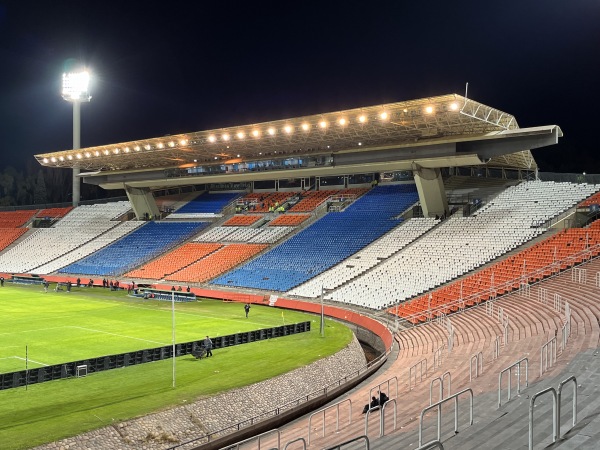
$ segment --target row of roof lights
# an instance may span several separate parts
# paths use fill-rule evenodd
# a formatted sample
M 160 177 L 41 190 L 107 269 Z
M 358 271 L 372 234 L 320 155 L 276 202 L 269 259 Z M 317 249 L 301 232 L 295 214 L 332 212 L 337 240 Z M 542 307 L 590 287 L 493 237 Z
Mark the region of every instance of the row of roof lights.
M 52 157 L 43 159 L 44 163 L 61 161 L 77 159 L 90 158 L 94 156 L 98 157 L 103 155 L 108 156 L 111 152 L 106 149 L 102 151 L 97 150 L 93 152 L 78 153 L 74 156 L 70 154 L 66 156 Z M 143 148 L 150 151 L 152 147 L 149 143 L 143 146 L 137 145 L 133 147 L 116 148 L 112 150 L 112 154 L 129 153 L 132 151 L 139 152 Z M 350 120 L 345 117 L 341 117 L 335 122 L 339 127 L 344 127 L 350 124 Z M 380 121 L 385 122 L 390 119 L 390 113 L 383 111 L 376 116 Z M 290 123 L 283 127 L 281 131 L 285 134 L 290 135 L 296 130 Z M 364 114 L 356 117 L 356 122 L 363 124 L 368 122 L 369 118 Z M 318 128 L 326 129 L 331 125 L 325 119 L 318 122 Z M 276 127 L 270 127 L 265 131 L 268 136 L 274 136 L 278 133 Z M 311 125 L 306 122 L 302 122 L 299 128 L 305 132 L 311 130 Z M 248 134 L 255 138 L 261 137 L 261 130 L 254 129 Z M 223 133 L 220 137 L 222 141 L 230 141 L 233 137 L 228 133 Z M 427 114 L 433 114 L 435 110 L 433 106 L 426 106 L 423 111 Z M 239 140 L 246 138 L 246 132 L 240 131 L 234 135 Z M 210 134 L 207 139 L 211 143 L 217 142 L 218 138 L 215 134 Z M 449 105 L 450 111 L 457 111 L 459 106 L 454 102 Z M 174 141 L 169 141 L 166 145 L 172 149 L 178 144 Z M 187 145 L 188 141 L 184 139 L 179 141 L 179 145 L 183 146 Z M 163 142 L 156 144 L 156 148 L 163 149 L 165 145 Z M 409 112 L 405 108 L 404 113 Z
M 254 129 L 248 133 L 251 137 L 258 138 L 263 134 L 274 136 L 278 133 L 276 127 L 268 127 L 265 132 L 258 129 Z M 227 142 L 233 139 L 234 137 L 240 140 L 245 139 L 248 134 L 244 131 L 238 131 L 234 136 L 226 132 L 220 135 L 220 140 Z M 292 134 L 296 129 L 291 124 L 287 124 L 279 131 L 287 135 Z M 335 123 L 341 127 L 345 127 L 351 123 L 347 117 L 340 117 Z M 385 122 L 390 119 L 390 113 L 383 111 L 377 117 L 380 121 Z M 365 115 L 360 115 L 356 117 L 356 122 L 363 124 L 368 122 L 369 118 Z M 318 121 L 318 128 L 327 129 L 331 124 L 325 120 Z M 307 122 L 302 122 L 299 127 L 303 131 L 310 131 L 311 125 Z M 217 142 L 219 138 L 215 133 L 208 136 L 208 142 L 213 143 Z M 423 110 L 427 114 L 431 114 L 435 111 L 433 106 L 428 106 Z M 458 103 L 452 103 L 448 106 L 452 112 L 458 110 Z M 406 113 L 408 109 L 402 110 Z

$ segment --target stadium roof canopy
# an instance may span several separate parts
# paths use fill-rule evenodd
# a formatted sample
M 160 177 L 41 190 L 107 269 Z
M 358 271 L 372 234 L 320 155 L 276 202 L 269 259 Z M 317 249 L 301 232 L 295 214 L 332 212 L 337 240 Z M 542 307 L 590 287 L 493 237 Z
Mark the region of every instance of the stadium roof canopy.
M 404 149 L 404 154 L 409 150 L 411 162 L 418 164 L 420 159 L 428 160 L 437 159 L 426 148 L 447 143 L 467 143 L 471 141 L 492 139 L 496 142 L 500 136 L 524 134 L 528 129 L 534 134 L 552 134 L 558 137 L 563 135 L 558 126 L 551 126 L 520 130 L 514 116 L 456 94 L 441 96 L 318 114 L 307 116 L 139 140 L 73 150 L 66 150 L 35 155 L 40 164 L 49 167 L 67 167 L 103 173 L 118 172 L 134 172 L 154 169 L 183 168 L 261 161 L 270 158 L 314 156 L 359 153 L 365 161 L 383 150 Z M 507 167 L 532 170 L 537 167 L 529 148 L 480 155 L 479 163 L 485 162 L 496 167 Z M 464 158 L 464 154 L 453 163 L 449 159 L 452 155 L 440 159 L 438 167 L 473 162 L 473 158 Z

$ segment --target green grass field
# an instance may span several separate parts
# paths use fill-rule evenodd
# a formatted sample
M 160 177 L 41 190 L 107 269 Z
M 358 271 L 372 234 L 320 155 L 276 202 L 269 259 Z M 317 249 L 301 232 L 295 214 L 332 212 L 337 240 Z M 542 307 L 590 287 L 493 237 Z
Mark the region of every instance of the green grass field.
M 351 341 L 351 330 L 334 321 L 327 320 L 325 338 L 320 337 L 318 317 L 297 312 L 280 310 L 266 306 L 253 305 L 247 320 L 241 303 L 204 300 L 200 302 L 176 303 L 175 326 L 177 343 L 201 339 L 206 335 L 217 336 L 309 320 L 313 321 L 311 332 L 215 350 L 213 358 L 197 360 L 190 356 L 176 357 L 175 384 L 173 389 L 173 363 L 171 359 L 92 374 L 86 377 L 60 380 L 0 391 L 0 449 L 27 448 L 127 419 L 276 376 L 337 352 Z M 40 286 L 12 286 L 8 282 L 0 291 L 0 333 L 2 340 L 0 351 L 0 373 L 25 369 L 26 349 L 28 368 L 172 344 L 171 303 L 136 299 L 128 298 L 124 292 L 113 292 L 99 288 L 44 293 Z

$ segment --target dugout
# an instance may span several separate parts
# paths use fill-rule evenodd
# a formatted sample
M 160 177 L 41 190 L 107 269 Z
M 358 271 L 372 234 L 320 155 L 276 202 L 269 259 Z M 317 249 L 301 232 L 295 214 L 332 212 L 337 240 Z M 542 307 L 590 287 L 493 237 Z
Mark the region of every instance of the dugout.
M 172 301 L 174 296 L 174 300 L 177 302 L 189 302 L 197 300 L 196 294 L 192 292 L 166 290 L 154 288 L 146 287 L 138 287 L 134 292 L 133 296 L 145 299 L 149 299 L 167 301 Z

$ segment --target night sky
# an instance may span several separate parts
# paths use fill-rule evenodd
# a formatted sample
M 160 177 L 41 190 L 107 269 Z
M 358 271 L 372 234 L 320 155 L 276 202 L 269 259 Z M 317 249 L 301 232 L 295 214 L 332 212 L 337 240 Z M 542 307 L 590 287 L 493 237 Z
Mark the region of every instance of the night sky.
M 93 71 L 92 102 L 82 106 L 82 147 L 209 129 L 452 93 L 465 94 L 465 83 L 469 83 L 468 97 L 514 115 L 521 127 L 558 124 L 566 135 L 558 146 L 533 151 L 542 171 L 600 173 L 597 136 L 600 96 L 600 0 L 437 1 L 255 2 L 160 2 L 0 1 L 0 171 L 8 165 L 23 167 L 38 153 L 69 149 L 72 145 L 72 106 L 59 96 L 64 61 L 77 57 Z

